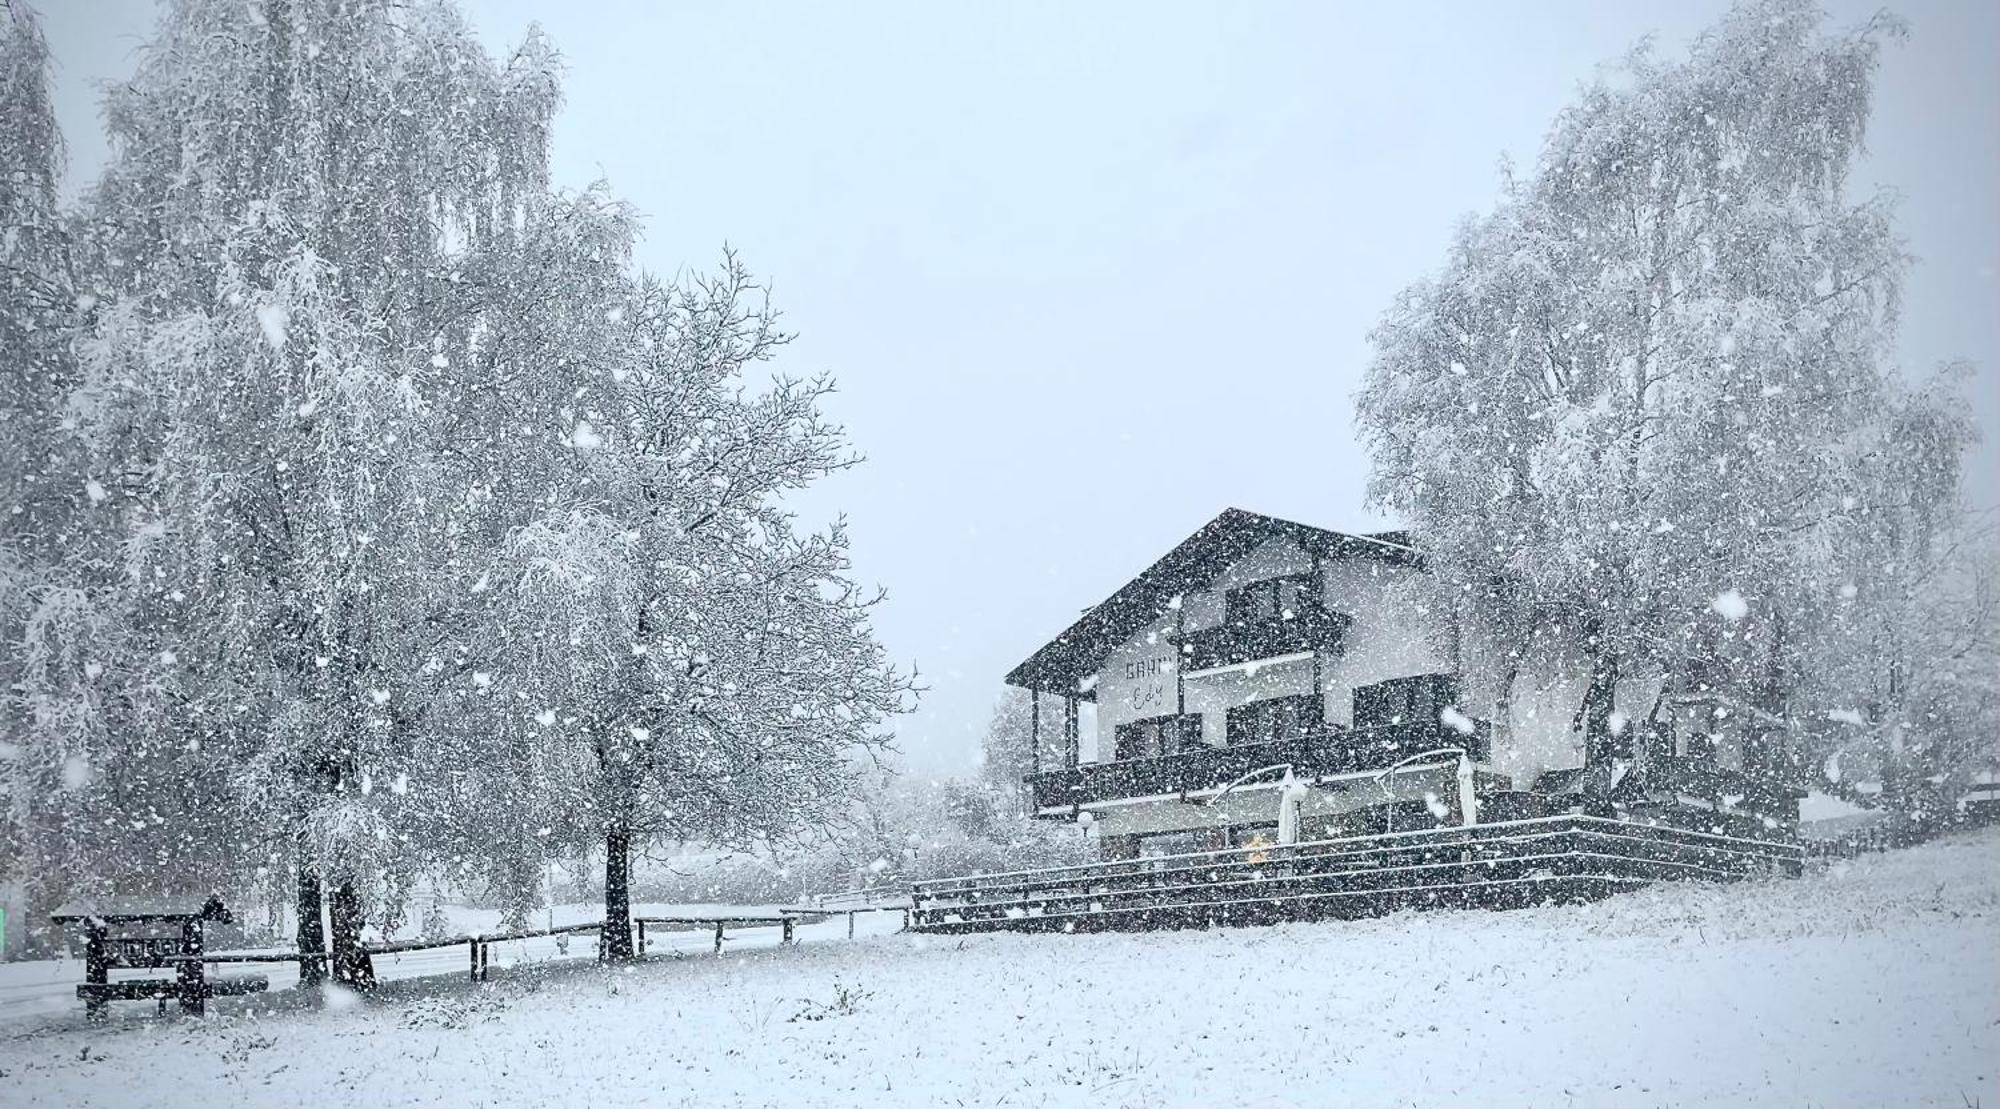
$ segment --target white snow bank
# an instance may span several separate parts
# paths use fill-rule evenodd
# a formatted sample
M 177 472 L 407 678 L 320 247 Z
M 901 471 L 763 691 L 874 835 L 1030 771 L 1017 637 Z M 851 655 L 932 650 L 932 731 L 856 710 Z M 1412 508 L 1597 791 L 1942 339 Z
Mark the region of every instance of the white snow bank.
M 2000 831 L 1837 863 L 1799 880 L 1654 887 L 1596 904 L 1505 913 L 1435 912 L 1367 921 L 1140 935 L 831 938 L 832 921 L 800 947 L 692 954 L 619 971 L 582 966 L 504 976 L 481 988 L 444 978 L 345 1010 L 270 1012 L 227 1001 L 206 1021 L 160 1019 L 129 1005 L 109 1029 L 80 1028 L 80 1016 L 0 1042 L 8 1105 L 386 1104 L 808 1106 L 1043 1105 L 1047 1106 L 1480 1105 L 2000 1105 Z

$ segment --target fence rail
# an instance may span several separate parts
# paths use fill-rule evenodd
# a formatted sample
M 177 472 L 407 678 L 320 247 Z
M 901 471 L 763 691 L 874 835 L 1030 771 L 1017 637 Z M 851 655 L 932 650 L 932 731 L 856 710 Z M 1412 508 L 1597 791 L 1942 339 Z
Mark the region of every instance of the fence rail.
M 368 956 L 394 954 L 464 945 L 468 947 L 469 975 L 473 981 L 485 981 L 489 975 L 491 946 L 496 943 L 583 932 L 602 932 L 602 921 L 589 921 L 566 925 L 534 929 L 523 929 L 492 933 L 468 933 L 446 937 L 420 938 L 362 944 L 361 949 Z
M 1181 927 L 1221 923 L 1253 923 L 1310 917 L 1371 915 L 1408 907 L 1499 907 L 1594 898 L 1651 881 L 1681 878 L 1729 880 L 1758 875 L 1800 873 L 1805 855 L 1798 845 L 1578 815 L 1568 815 L 1490 824 L 1092 864 L 917 883 L 912 929 L 933 932 Z
M 1887 811 L 1883 821 L 1832 838 L 1807 840 L 1805 844 L 1806 853 L 1813 858 L 1852 858 L 1864 854 L 1917 846 L 1949 833 L 1995 823 L 1994 815 L 1976 811 L 1955 812 L 1940 820 L 1922 820 L 1898 819 Z

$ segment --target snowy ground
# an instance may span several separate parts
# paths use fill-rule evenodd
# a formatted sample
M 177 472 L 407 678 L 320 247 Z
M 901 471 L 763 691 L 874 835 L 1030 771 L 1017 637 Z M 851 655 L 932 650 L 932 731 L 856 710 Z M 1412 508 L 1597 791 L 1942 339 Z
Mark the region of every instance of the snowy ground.
M 84 1028 L 76 1011 L 0 1024 L 0 1101 L 8 1105 L 408 1104 L 857 1105 L 1441 1105 L 2000 1105 L 2000 831 L 1842 863 L 1795 881 L 1654 888 L 1589 906 L 1496 913 L 1406 914 L 1374 921 L 1146 935 L 925 937 L 883 934 L 846 942 L 844 920 L 812 927 L 797 948 L 740 947 L 714 958 L 691 936 L 685 953 L 616 972 L 577 962 L 520 967 L 482 987 L 451 978 L 390 983 L 379 999 L 311 1008 L 283 993 L 195 1021 L 127 1005 L 110 1028 Z

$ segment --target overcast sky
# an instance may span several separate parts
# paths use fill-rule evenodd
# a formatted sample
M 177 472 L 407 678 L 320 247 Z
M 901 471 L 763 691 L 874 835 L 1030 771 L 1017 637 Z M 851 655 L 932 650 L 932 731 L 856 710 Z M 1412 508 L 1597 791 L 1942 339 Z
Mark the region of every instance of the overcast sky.
M 1496 199 L 1500 156 L 1531 164 L 1547 125 L 1591 71 L 1649 33 L 1676 50 L 1725 3 L 1185 4 L 756 4 L 494 0 L 467 4 L 474 24 L 497 52 L 539 20 L 570 65 L 554 152 L 559 183 L 580 188 L 601 177 L 649 217 L 641 262 L 661 272 L 713 265 L 726 242 L 769 281 L 799 338 L 784 367 L 835 373 L 843 388 L 831 407 L 870 460 L 810 497 L 806 512 L 849 514 L 858 576 L 890 589 L 878 625 L 895 657 L 918 665 L 932 689 L 900 734 L 911 765 L 927 771 L 968 770 L 1004 672 L 1222 508 L 1234 505 L 1344 530 L 1387 526 L 1361 500 L 1367 462 L 1354 441 L 1351 398 L 1368 355 L 1365 334 L 1398 290 L 1439 266 L 1454 221 Z M 1983 425 L 2000 429 L 1998 269 L 2000 265 L 2000 3 L 1890 2 L 1914 24 L 1910 41 L 1886 53 L 1861 187 L 1891 186 L 1904 196 L 1901 225 L 1921 262 L 1910 278 L 1901 349 L 1913 370 L 1959 355 L 1984 362 L 1972 393 Z M 103 164 L 96 88 L 128 72 L 155 15 L 148 0 L 43 0 L 73 190 Z M 2000 502 L 1992 442 L 1977 457 L 1977 499 Z M 1880 4 L 1831 3 L 1836 24 L 1859 23 Z

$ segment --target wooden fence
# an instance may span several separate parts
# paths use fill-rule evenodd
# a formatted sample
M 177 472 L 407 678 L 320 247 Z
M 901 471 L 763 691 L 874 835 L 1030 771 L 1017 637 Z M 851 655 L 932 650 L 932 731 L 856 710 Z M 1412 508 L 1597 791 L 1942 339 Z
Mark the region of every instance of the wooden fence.
M 911 928 L 921 932 L 1141 929 L 1272 922 L 1306 918 L 1373 915 L 1405 908 L 1454 907 L 1506 908 L 1556 901 L 1588 900 L 1659 880 L 1690 878 L 1716 880 L 1801 873 L 1805 852 L 1794 842 L 1748 838 L 1579 815 L 1564 816 L 1132 860 L 921 882 L 915 886 Z

